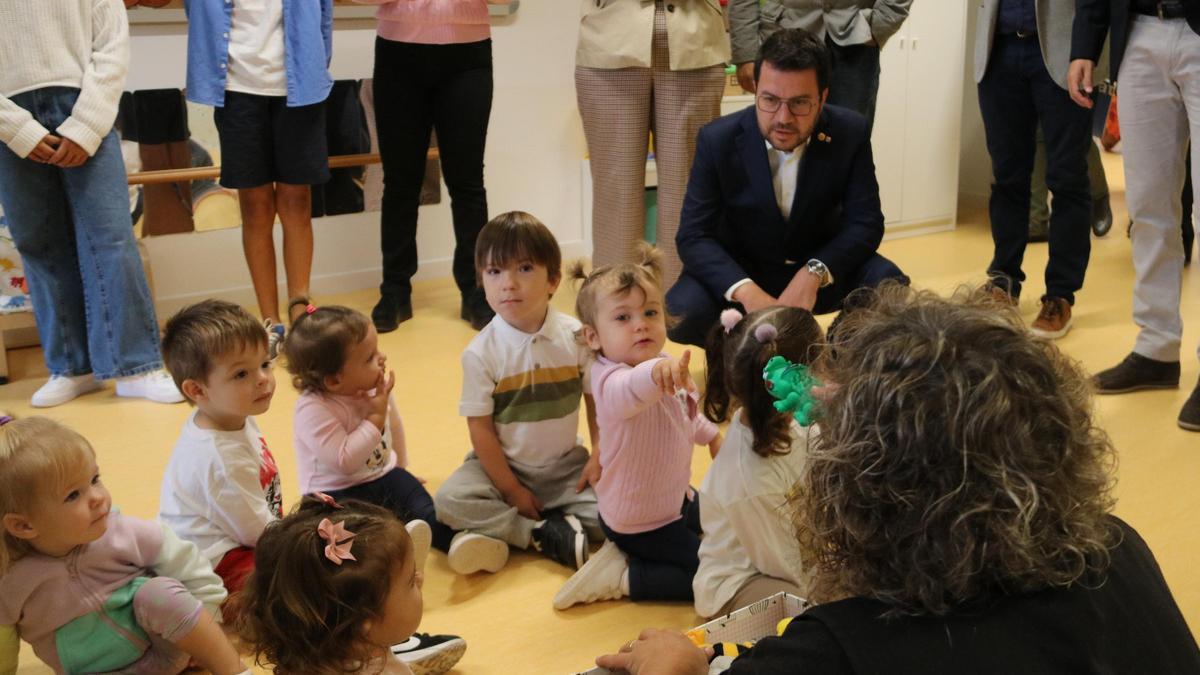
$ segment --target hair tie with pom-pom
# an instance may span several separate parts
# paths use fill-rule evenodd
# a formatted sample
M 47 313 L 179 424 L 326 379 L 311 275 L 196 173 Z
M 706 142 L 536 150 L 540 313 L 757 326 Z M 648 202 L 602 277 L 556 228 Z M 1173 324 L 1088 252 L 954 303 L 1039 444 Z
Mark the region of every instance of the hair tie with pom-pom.
M 758 343 L 763 344 L 773 341 L 777 338 L 778 334 L 777 328 L 773 324 L 767 323 L 759 325 L 754 331 L 754 336 Z
M 735 326 L 742 320 L 743 314 L 736 309 L 730 308 L 721 312 L 720 317 L 720 322 L 723 327 L 726 334 L 730 333 Z

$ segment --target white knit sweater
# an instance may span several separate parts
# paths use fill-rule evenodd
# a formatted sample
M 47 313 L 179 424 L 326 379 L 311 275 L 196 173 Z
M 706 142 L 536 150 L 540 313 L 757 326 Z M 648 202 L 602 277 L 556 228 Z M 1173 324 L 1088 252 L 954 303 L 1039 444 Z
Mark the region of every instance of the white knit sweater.
M 51 86 L 73 87 L 82 90 L 70 117 L 53 132 L 77 143 L 90 155 L 94 154 L 114 122 L 128 67 L 129 38 L 126 12 L 122 0 L 0 0 L 0 138 L 17 156 L 26 157 L 50 131 L 10 99 L 17 94 Z

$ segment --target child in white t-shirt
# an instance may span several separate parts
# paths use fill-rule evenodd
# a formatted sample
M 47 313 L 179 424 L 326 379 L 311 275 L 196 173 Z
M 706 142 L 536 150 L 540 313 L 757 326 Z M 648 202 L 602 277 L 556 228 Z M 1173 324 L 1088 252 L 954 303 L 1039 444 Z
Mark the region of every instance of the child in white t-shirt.
M 713 422 L 730 422 L 721 452 L 716 456 L 701 486 L 700 514 L 704 535 L 699 548 L 699 567 L 692 583 L 697 614 L 706 617 L 721 615 L 782 591 L 805 596 L 810 575 L 800 557 L 787 500 L 805 465 L 810 438 L 818 432 L 815 426 L 801 427 L 790 412 L 779 412 L 762 374 L 769 359 L 778 355 L 795 364 L 810 365 L 824 347 L 821 329 L 809 311 L 776 305 L 744 316 L 736 310 L 725 310 L 708 343 L 705 413 Z
M 159 518 L 185 540 L 195 543 L 212 565 L 231 595 L 239 590 L 254 564 L 253 548 L 268 523 L 282 516 L 280 482 L 275 461 L 252 416 L 266 413 L 275 390 L 273 367 L 267 353 L 267 334 L 262 325 L 238 305 L 210 299 L 182 310 L 167 321 L 162 346 L 167 367 L 181 392 L 196 408 L 181 432 L 164 475 L 160 497 Z

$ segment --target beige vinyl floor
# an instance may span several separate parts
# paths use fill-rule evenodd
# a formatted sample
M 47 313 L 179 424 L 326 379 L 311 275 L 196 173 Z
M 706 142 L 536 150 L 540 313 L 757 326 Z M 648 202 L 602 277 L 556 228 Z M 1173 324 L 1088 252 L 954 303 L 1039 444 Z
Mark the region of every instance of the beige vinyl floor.
M 560 675 L 588 668 L 595 655 L 624 643 L 643 626 L 689 627 L 699 620 L 686 604 L 608 602 L 557 612 L 551 608 L 551 598 L 569 575 L 568 570 L 533 554 L 515 553 L 506 568 L 497 574 L 458 578 L 451 573 L 442 554 L 433 553 L 426 569 L 424 631 L 460 633 L 470 645 L 455 673 L 543 673 Z M 1185 271 L 1183 382 L 1181 389 L 1096 398 L 1097 413 L 1120 453 L 1117 513 L 1139 529 L 1153 549 L 1189 624 L 1200 627 L 1200 578 L 1194 572 L 1200 553 L 1200 435 L 1178 429 L 1175 417 L 1200 373 L 1195 353 L 1200 334 L 1200 264 Z M 434 491 L 461 460 L 468 447 L 467 428 L 457 411 L 460 382 L 459 354 L 475 333 L 458 316 L 458 295 L 449 279 L 416 284 L 415 318 L 380 340 L 397 375 L 396 399 L 406 422 L 412 467 Z M 161 473 L 189 408 L 116 399 L 109 388 L 47 412 L 82 432 L 97 448 L 104 478 L 118 504 L 129 514 L 150 518 L 156 514 Z M 1058 344 L 1092 372 L 1116 363 L 1130 350 L 1136 333 L 1130 317 L 1132 278 L 1119 157 L 1106 154 L 1117 222 L 1108 237 L 1093 240 L 1092 259 L 1086 283 L 1076 302 L 1074 329 Z M 984 211 L 965 211 L 955 231 L 885 242 L 882 250 L 924 287 L 947 292 L 964 283 L 979 284 L 992 249 Z M 287 508 L 298 498 L 291 429 L 292 410 L 297 397 L 280 370 L 278 389 L 270 411 L 258 421 L 279 461 Z M 0 407 L 25 416 L 33 413 L 27 401 L 46 376 L 38 348 L 15 351 L 11 363 L 13 382 L 0 388 Z M 1035 315 L 1047 253 L 1046 244 L 1033 244 L 1025 256 L 1029 280 L 1020 309 L 1029 321 Z M 375 298 L 374 290 L 318 299 L 324 304 L 343 303 L 368 313 Z M 26 646 L 22 653 L 21 674 L 46 673 Z M 699 447 L 693 464 L 694 484 L 699 484 L 710 461 Z M 563 311 L 572 311 L 573 292 L 565 288 L 553 302 Z

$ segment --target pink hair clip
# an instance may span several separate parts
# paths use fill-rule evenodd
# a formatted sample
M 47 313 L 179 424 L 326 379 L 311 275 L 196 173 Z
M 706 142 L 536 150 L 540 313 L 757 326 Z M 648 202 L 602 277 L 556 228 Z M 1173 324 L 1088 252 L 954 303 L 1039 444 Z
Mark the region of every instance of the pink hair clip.
M 357 560 L 351 552 L 352 542 L 355 534 L 345 529 L 343 521 L 334 524 L 327 517 L 319 522 L 317 529 L 318 533 L 327 543 L 324 550 L 325 557 L 335 564 L 340 566 L 343 560 Z
M 312 495 L 328 506 L 335 509 L 343 509 L 344 507 L 337 502 L 332 496 L 322 492 L 316 492 Z
M 720 322 L 723 327 L 726 334 L 730 333 L 733 329 L 743 318 L 743 314 L 736 309 L 730 308 L 721 312 L 720 317 Z
M 305 310 L 306 314 L 313 314 L 317 309 L 315 305 L 310 303 L 305 305 Z
M 762 345 L 775 340 L 778 336 L 778 330 L 774 325 L 767 323 L 763 323 L 754 329 L 754 335 L 757 341 Z

